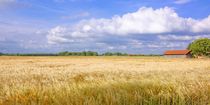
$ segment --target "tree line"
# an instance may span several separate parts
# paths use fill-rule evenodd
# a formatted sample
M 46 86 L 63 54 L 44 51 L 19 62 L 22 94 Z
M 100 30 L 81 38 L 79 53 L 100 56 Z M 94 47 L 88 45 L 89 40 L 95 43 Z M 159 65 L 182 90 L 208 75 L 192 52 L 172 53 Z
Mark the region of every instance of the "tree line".
M 72 52 L 64 51 L 66 52 L 61 52 L 57 54 L 60 56 L 98 56 L 99 55 L 98 52 L 89 51 L 77 52 Z
M 1 53 L 0 51 L 0 56 L 160 56 L 162 55 L 157 55 L 149 54 L 151 55 L 137 54 L 132 54 L 117 52 L 110 52 L 100 53 L 92 51 L 85 51 L 79 52 L 75 52 L 63 51 L 65 52 L 53 53 L 24 53 L 26 54 L 22 53 L 18 53 L 14 54 L 13 52 L 13 54 L 7 53 Z
M 117 52 L 107 52 L 100 54 L 97 52 L 91 51 L 75 52 L 63 51 L 65 52 L 53 53 L 34 53 L 30 54 L 32 53 L 26 54 L 15 53 L 17 54 L 1 53 L 0 51 L 0 56 L 4 55 L 7 56 L 162 56 L 160 55 L 155 55 L 149 54 L 151 55 L 137 54 L 132 54 Z M 200 38 L 202 39 L 198 39 L 192 42 L 188 45 L 187 49 L 191 50 L 191 53 L 193 57 L 206 56 L 210 57 L 210 39 L 208 38 Z
M 64 51 L 66 52 L 61 52 L 57 54 L 60 56 L 127 56 L 130 54 L 118 52 L 107 52 L 100 54 L 98 52 L 90 51 L 76 52 L 72 52 Z

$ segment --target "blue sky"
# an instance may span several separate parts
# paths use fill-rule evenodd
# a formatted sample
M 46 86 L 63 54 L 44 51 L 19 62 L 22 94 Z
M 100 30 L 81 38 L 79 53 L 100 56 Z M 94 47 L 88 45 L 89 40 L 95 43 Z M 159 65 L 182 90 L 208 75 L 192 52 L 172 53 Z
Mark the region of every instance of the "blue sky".
M 168 49 L 185 49 L 189 43 L 198 38 L 210 38 L 210 0 L 134 0 L 0 0 L 0 52 L 9 53 L 53 53 L 63 51 L 83 51 L 88 50 L 102 52 L 110 51 L 115 52 L 117 51 L 131 53 L 156 54 L 161 54 Z

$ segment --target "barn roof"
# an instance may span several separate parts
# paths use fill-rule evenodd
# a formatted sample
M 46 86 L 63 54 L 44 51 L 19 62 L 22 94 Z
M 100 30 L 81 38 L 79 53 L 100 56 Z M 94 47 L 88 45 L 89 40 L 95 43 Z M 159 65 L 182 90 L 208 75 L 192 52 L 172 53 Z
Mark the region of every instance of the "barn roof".
M 165 51 L 164 55 L 186 55 L 190 53 L 192 51 L 188 50 L 168 50 L 166 51 Z

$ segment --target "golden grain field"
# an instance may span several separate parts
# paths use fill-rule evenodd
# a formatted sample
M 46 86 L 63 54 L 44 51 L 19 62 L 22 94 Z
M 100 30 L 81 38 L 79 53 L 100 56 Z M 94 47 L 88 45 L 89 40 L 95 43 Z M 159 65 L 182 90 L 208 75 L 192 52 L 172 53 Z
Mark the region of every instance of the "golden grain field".
M 0 104 L 3 105 L 210 105 L 210 59 L 169 59 L 158 57 L 12 57 L 2 56 L 0 59 Z

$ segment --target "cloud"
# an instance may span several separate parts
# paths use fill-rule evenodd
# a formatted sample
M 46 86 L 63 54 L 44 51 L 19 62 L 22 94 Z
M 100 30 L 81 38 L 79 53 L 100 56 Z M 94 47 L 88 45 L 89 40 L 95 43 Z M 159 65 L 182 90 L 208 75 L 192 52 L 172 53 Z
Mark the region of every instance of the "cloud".
M 189 43 L 183 42 L 178 42 L 180 43 L 174 42 L 154 42 L 156 43 L 151 43 L 145 44 L 145 47 L 150 48 L 155 48 L 160 49 L 165 48 L 169 49 L 170 48 L 174 49 L 181 48 L 185 49 L 186 47 Z
M 42 52 L 46 52 L 50 51 L 49 47 L 47 46 L 50 46 L 47 42 L 46 36 L 47 32 L 48 29 L 41 27 L 37 24 L 45 24 L 47 23 L 29 20 L 23 19 L 25 20 L 16 21 L 18 20 L 5 20 L 2 22 L 0 22 L 0 52 L 11 53 L 28 53 Z
M 180 36 L 176 35 L 160 35 L 157 37 L 161 40 L 170 41 L 190 41 L 201 38 L 210 38 L 210 35 L 198 35 L 194 36 L 190 35 L 184 35 Z
M 58 26 L 50 30 L 47 36 L 48 40 L 49 43 L 53 43 L 72 42 L 77 42 L 83 40 L 88 40 L 93 39 L 95 40 L 100 39 L 104 37 L 111 37 L 115 36 L 126 37 L 138 35 L 138 36 L 147 35 L 169 35 L 173 34 L 176 35 L 186 33 L 196 35 L 206 33 L 206 34 L 210 34 L 210 29 L 209 31 L 210 23 L 210 16 L 206 18 L 199 20 L 198 20 L 191 18 L 185 18 L 178 16 L 178 15 L 172 8 L 166 7 L 158 9 L 149 8 L 145 7 L 141 7 L 138 11 L 131 13 L 124 14 L 123 16 L 117 16 L 119 15 L 114 16 L 110 19 L 106 19 L 102 18 L 100 19 L 96 19 L 84 20 L 76 24 L 77 25 L 66 27 L 68 26 Z
M 190 2 L 192 0 L 175 0 L 174 3 L 177 4 L 185 4 Z
M 66 32 L 66 28 L 58 26 L 57 27 L 49 31 L 50 35 L 47 36 L 48 40 L 48 43 L 52 44 L 57 43 L 63 43 L 71 41 L 67 39 L 62 37 L 63 36 L 67 34 L 68 33 L 64 33 Z
M 121 16 L 116 15 L 109 19 L 102 18 L 98 19 L 93 19 L 83 20 L 71 26 L 57 26 L 49 30 L 47 35 L 48 43 L 54 45 L 60 45 L 63 49 L 67 50 L 76 51 L 90 50 L 102 52 L 111 51 L 116 51 L 136 53 L 148 53 L 148 50 L 151 54 L 152 52 L 159 53 L 165 49 L 182 49 L 186 48 L 191 41 L 196 39 L 205 37 L 210 38 L 210 29 L 209 31 L 210 23 L 210 16 L 203 19 L 196 20 L 198 19 L 180 17 L 172 8 L 166 7 L 158 9 L 144 7 L 133 13 L 128 13 Z

